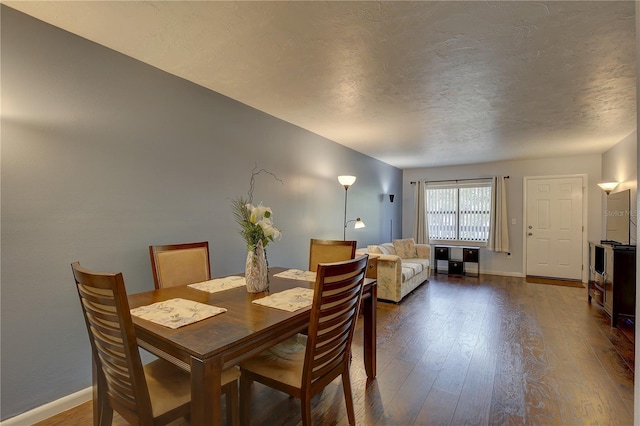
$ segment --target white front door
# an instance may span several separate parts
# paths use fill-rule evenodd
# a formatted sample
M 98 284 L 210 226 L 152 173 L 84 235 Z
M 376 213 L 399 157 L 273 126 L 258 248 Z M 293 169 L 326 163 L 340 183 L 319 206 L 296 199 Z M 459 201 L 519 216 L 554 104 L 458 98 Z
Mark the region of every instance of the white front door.
M 583 189 L 583 181 L 581 177 L 568 177 L 564 178 L 532 178 L 527 180 L 526 209 L 526 275 L 576 280 L 581 280 L 582 276 L 583 220 L 583 209 L 582 205 Z

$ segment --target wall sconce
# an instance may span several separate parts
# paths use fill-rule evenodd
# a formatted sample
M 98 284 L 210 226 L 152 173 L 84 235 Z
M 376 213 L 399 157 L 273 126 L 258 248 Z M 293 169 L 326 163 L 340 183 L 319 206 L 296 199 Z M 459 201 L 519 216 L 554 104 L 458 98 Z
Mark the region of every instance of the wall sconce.
M 391 217 L 390 222 L 390 241 L 393 241 L 393 236 L 392 238 L 393 232 L 393 220 Z M 389 194 L 389 198 L 391 204 L 392 202 L 393 204 L 395 195 L 393 194 Z
M 619 184 L 619 182 L 608 182 L 604 183 L 599 183 L 597 184 L 608 196 Z
M 344 214 L 344 218 L 343 222 L 344 226 L 343 236 L 343 240 L 346 240 L 346 234 L 347 224 L 351 222 L 355 221 L 355 229 L 364 228 L 365 224 L 358 218 L 354 220 L 347 221 L 347 211 L 348 191 L 349 187 L 354 184 L 356 180 L 355 176 L 346 175 L 338 176 L 338 181 L 345 189 Z

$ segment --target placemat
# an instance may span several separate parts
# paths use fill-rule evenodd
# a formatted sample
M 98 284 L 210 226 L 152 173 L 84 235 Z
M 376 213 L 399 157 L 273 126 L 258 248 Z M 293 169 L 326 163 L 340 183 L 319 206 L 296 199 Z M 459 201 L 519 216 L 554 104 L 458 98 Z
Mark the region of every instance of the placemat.
M 203 320 L 227 311 L 227 309 L 179 298 L 175 298 L 145 306 L 134 308 L 130 310 L 131 314 L 137 317 L 174 329 Z
M 245 277 L 239 276 L 229 276 L 227 277 L 214 279 L 198 283 L 189 284 L 188 286 L 195 289 L 208 292 L 213 293 L 226 290 L 233 288 L 244 286 L 246 285 Z
M 296 287 L 258 299 L 252 301 L 252 303 L 261 305 L 290 312 L 292 312 L 311 306 L 313 301 L 314 289 Z
M 293 279 L 306 281 L 315 282 L 316 278 L 316 272 L 299 270 L 297 269 L 291 269 L 284 271 L 274 275 L 274 276 L 289 279 Z

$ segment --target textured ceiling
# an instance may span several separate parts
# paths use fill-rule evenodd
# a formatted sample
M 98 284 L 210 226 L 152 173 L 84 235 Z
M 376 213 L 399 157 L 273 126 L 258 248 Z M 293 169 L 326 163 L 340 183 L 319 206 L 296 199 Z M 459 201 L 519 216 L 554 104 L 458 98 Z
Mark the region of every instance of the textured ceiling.
M 591 1 L 417 2 L 119 2 L 4 2 L 8 5 L 40 19 L 227 96 L 400 168 L 423 167 L 603 152 L 636 129 L 635 27 L 634 2 Z

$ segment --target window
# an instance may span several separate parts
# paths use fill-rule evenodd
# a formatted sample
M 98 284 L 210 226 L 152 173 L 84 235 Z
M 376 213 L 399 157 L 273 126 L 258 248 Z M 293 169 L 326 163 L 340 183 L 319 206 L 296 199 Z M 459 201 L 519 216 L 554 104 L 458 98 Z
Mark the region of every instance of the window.
M 473 181 L 427 184 L 425 192 L 428 226 L 430 239 L 437 240 L 486 242 L 489 234 L 492 183 L 488 180 L 473 180 Z

